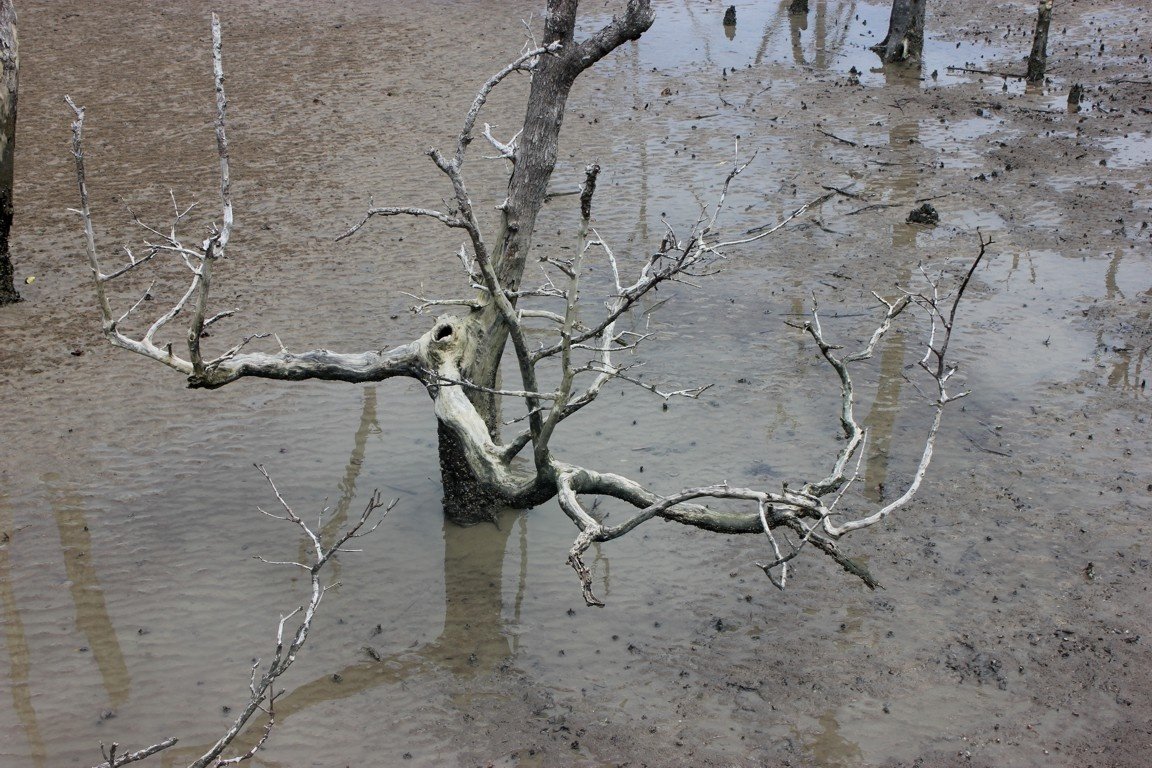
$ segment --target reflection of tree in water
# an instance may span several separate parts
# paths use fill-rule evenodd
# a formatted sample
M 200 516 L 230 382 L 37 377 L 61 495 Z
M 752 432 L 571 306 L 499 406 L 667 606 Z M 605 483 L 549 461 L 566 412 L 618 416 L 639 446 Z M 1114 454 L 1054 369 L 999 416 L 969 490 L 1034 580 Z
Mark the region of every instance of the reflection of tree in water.
M 60 535 L 69 587 L 76 611 L 76 626 L 87 638 L 89 649 L 98 667 L 111 703 L 115 708 L 124 704 L 129 698 L 130 678 L 120 644 L 108 612 L 93 561 L 91 539 L 85 517 L 83 503 L 75 488 L 69 484 L 64 484 L 56 474 L 50 473 L 43 477 L 50 494 L 51 504 Z
M 1111 344 L 1106 340 L 1107 332 L 1102 326 L 1096 334 L 1097 365 L 1109 367 L 1107 379 L 1109 385 L 1138 396 L 1147 394 L 1146 377 L 1146 366 L 1151 346 L 1147 340 L 1152 337 L 1152 310 L 1149 301 L 1130 301 L 1119 285 L 1118 276 L 1124 257 L 1124 251 L 1117 250 L 1110 254 L 1109 263 L 1104 275 L 1105 305 L 1115 305 L 1139 307 L 1130 321 L 1124 323 L 1131 326 L 1120 332 L 1127 337 L 1118 344 Z M 1019 252 L 1014 252 L 1004 283 L 1008 283 L 1021 268 L 1021 260 L 1027 260 L 1029 272 L 1028 281 L 1033 284 L 1037 283 L 1037 268 L 1030 251 Z M 1152 300 L 1152 286 L 1142 295 Z
M 350 698 L 381 686 L 403 684 L 407 679 L 440 671 L 460 682 L 482 678 L 498 670 L 515 652 L 515 642 L 504 632 L 502 589 L 502 574 L 508 537 L 520 513 L 511 511 L 500 514 L 495 525 L 486 523 L 467 528 L 444 522 L 444 574 L 446 591 L 443 630 L 439 637 L 418 649 L 385 654 L 367 645 L 361 651 L 361 660 L 300 685 L 276 699 L 277 728 L 282 728 L 291 716 L 329 702 Z M 158 755 L 168 766 L 181 765 L 205 752 L 209 744 L 188 746 L 181 744 Z M 258 739 L 266 721 L 254 720 L 230 748 L 233 753 L 244 752 Z M 526 537 L 521 538 L 521 581 L 515 606 L 518 615 L 526 567 Z M 262 765 L 275 766 L 281 765 L 261 752 Z M 449 697 L 463 708 L 462 694 Z
M 775 50 L 775 36 L 787 28 L 791 36 L 789 47 L 795 64 L 803 66 L 811 65 L 820 70 L 828 68 L 839 50 L 844 47 L 857 6 L 856 0 L 844 0 L 830 4 L 828 0 L 816 0 L 811 14 L 789 13 L 790 0 L 782 0 L 777 15 L 766 24 L 754 60 L 754 65 L 760 65 L 768 50 Z M 812 18 L 812 34 L 806 42 L 803 33 L 809 30 L 809 14 Z M 786 27 L 784 23 L 785 18 L 789 22 Z M 808 60 L 810 51 L 812 61 Z
M 1149 352 L 1152 346 L 1148 341 L 1152 327 L 1152 313 L 1147 302 L 1143 302 L 1144 309 L 1135 314 L 1136 327 L 1130 335 L 1134 338 L 1136 344 L 1126 343 L 1121 346 L 1108 345 L 1104 339 L 1104 329 L 1097 334 L 1097 349 L 1111 352 L 1117 356 L 1108 375 L 1108 383 L 1123 390 L 1130 390 L 1137 395 L 1146 394 L 1147 390 L 1143 373 Z M 1126 298 L 1118 283 L 1118 275 L 1123 256 L 1122 250 L 1117 249 L 1112 256 L 1105 274 L 1105 298 L 1110 302 Z M 1152 300 L 1152 286 L 1143 294 Z
M 868 428 L 869 445 L 865 461 L 865 495 L 872 501 L 883 501 L 889 466 L 889 455 L 904 382 L 903 372 L 906 355 L 905 345 L 898 334 L 884 347 L 880 357 L 879 381 L 875 399 L 864 422 Z M 908 157 L 909 147 L 919 145 L 920 127 L 917 119 L 890 122 L 888 145 L 903 160 L 891 181 L 889 197 L 894 202 L 915 199 L 918 174 L 917 164 Z M 891 223 L 891 253 L 899 255 L 898 262 L 903 265 L 896 278 L 897 284 L 906 285 L 912 276 L 911 264 L 917 261 L 910 256 L 916 251 L 917 225 L 898 220 Z M 919 68 L 885 67 L 886 89 L 898 97 L 903 92 L 919 88 Z
M 796 65 L 808 66 L 810 54 L 812 65 L 821 70 L 828 68 L 839 50 L 845 45 L 857 7 L 857 0 L 815 0 L 812 25 L 813 35 L 806 42 L 801 34 L 809 29 L 809 14 L 789 14 L 790 0 L 781 0 L 776 11 L 765 24 L 753 60 L 753 66 L 760 66 L 770 50 L 782 52 L 790 48 Z M 715 64 L 711 47 L 714 31 L 715 17 L 709 16 L 707 22 L 698 17 L 693 3 L 685 0 L 684 9 L 696 37 L 702 46 L 704 59 L 710 64 Z M 790 45 L 786 45 L 781 36 L 787 32 L 791 34 Z M 724 29 L 729 41 L 734 38 L 734 29 Z
M 86 648 L 100 673 L 110 706 L 115 709 L 129 700 L 131 680 L 120 643 L 110 617 L 94 564 L 93 549 L 82 498 L 76 488 L 54 473 L 46 473 L 43 478 L 60 538 L 63 560 L 75 611 L 75 627 L 86 638 Z M 43 766 L 46 760 L 45 745 L 37 723 L 29 679 L 31 670 L 30 650 L 16 599 L 7 537 L 13 535 L 10 505 L 3 501 L 0 505 L 0 535 L 7 538 L 0 542 L 0 613 L 3 617 L 4 636 L 9 659 L 13 706 L 24 733 L 34 766 Z
M 354 444 L 344 473 L 338 485 L 340 496 L 337 503 L 318 533 L 325 548 L 332 546 L 348 521 L 348 511 L 355 498 L 356 483 L 364 461 L 367 439 L 370 434 L 380 434 L 381 430 L 377 418 L 377 390 L 375 386 L 364 387 L 364 399 L 361 417 L 354 439 Z M 309 555 L 309 549 L 307 541 L 301 540 L 297 558 L 297 562 L 307 562 Z M 332 582 L 339 581 L 340 563 L 338 558 L 331 562 Z
M 45 745 L 37 723 L 29 680 L 30 674 L 30 656 L 27 638 L 16 601 L 10 556 L 11 536 L 15 535 L 10 507 L 7 501 L 0 497 L 0 535 L 3 539 L 0 543 L 0 616 L 9 662 L 9 675 L 13 707 L 25 736 L 33 763 L 38 768 L 46 765 Z

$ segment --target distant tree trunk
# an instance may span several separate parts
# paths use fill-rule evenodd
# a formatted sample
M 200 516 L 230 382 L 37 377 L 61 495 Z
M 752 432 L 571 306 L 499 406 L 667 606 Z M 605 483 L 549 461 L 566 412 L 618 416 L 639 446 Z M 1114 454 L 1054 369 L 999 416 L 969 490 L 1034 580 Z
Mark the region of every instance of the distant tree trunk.
M 809 5 L 808 0 L 792 0 L 789 9 L 789 14 L 807 14 L 809 11 Z
M 1046 49 L 1053 4 L 1053 0 L 1040 0 L 1032 50 L 1029 57 L 1026 78 L 1029 83 L 1038 83 L 1043 81 L 1046 68 Z
M 871 48 L 886 63 L 919 59 L 923 48 L 926 0 L 894 0 L 887 34 L 883 41 Z
M 15 132 L 16 128 L 19 60 L 15 10 L 13 0 L 0 0 L 0 65 L 2 69 L 0 76 L 0 305 L 20 301 L 20 296 L 14 287 L 13 270 L 9 250 L 9 237 L 13 216 L 13 196 Z

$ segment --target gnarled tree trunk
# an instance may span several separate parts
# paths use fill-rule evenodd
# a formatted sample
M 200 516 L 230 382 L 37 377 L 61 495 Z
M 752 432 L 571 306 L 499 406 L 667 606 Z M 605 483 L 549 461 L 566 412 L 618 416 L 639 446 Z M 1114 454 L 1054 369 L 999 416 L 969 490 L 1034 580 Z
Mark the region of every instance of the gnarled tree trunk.
M 19 62 L 16 17 L 13 0 L 0 0 L 0 81 L 0 305 L 20 301 L 20 294 L 15 290 L 13 269 L 9 249 L 9 236 L 14 214 L 13 197 L 15 136 L 17 115 L 18 77 Z
M 647 2 L 630 2 L 625 15 L 587 40 L 576 44 L 574 37 L 578 0 L 549 0 L 543 44 L 560 43 L 560 53 L 543 57 L 534 71 L 521 138 L 515 156 L 515 165 L 509 184 L 509 192 L 503 208 L 503 225 L 499 240 L 493 250 L 496 274 L 501 284 L 510 291 L 519 290 L 535 227 L 535 222 L 545 200 L 548 184 L 556 162 L 559 137 L 569 93 L 579 75 L 624 42 L 637 39 L 655 20 Z M 500 360 L 508 338 L 508 327 L 498 316 L 495 302 L 488 302 L 476 323 L 479 346 L 472 360 L 466 361 L 463 371 L 475 382 L 491 388 L 495 385 Z M 490 406 L 481 409 L 491 426 L 494 414 Z M 492 398 L 472 398 L 477 402 Z
M 883 41 L 871 48 L 885 63 L 889 63 L 919 59 L 923 50 L 926 0 L 894 0 L 887 34 Z

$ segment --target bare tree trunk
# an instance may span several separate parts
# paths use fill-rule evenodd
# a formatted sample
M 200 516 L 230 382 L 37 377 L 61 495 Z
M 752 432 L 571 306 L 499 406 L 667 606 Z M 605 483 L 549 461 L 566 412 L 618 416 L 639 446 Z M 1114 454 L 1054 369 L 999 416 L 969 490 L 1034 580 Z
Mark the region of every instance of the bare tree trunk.
M 871 48 L 886 63 L 919 59 L 923 50 L 926 0 L 894 0 L 893 4 L 888 33 L 882 42 Z
M 789 14 L 807 14 L 809 11 L 809 5 L 808 0 L 792 0 L 789 9 Z
M 1032 50 L 1029 57 L 1026 78 L 1029 83 L 1038 83 L 1043 81 L 1045 75 L 1047 54 L 1046 49 L 1053 4 L 1053 0 L 1040 0 Z
M 654 18 L 647 1 L 630 0 L 624 16 L 578 44 L 574 37 L 579 0 L 549 0 L 542 44 L 561 43 L 559 54 L 544 56 L 533 73 L 522 135 L 516 149 L 514 167 L 503 209 L 503 226 L 492 252 L 499 283 L 510 293 L 519 289 L 536 224 L 556 162 L 560 132 L 569 93 L 579 75 L 624 42 L 636 39 L 650 27 Z M 472 473 L 458 442 L 448 429 L 440 428 L 439 435 L 445 514 L 456 523 L 468 524 L 494 519 L 494 505 L 502 502 L 498 495 L 485 490 Z M 490 389 L 497 389 L 500 363 L 510 332 L 495 301 L 490 301 L 472 316 L 468 330 L 475 340 L 474 354 L 459 365 L 465 378 Z M 493 440 L 499 440 L 499 398 L 490 393 L 472 389 L 468 396 L 484 419 Z
M 493 251 L 498 280 L 509 291 L 519 290 L 535 226 L 557 158 L 559 135 L 570 90 L 579 75 L 624 42 L 636 39 L 650 27 L 654 18 L 647 2 L 629 2 L 625 16 L 586 40 L 576 43 L 574 37 L 578 0 L 549 0 L 543 45 L 558 42 L 563 46 L 558 54 L 543 57 L 533 76 L 521 137 L 504 207 L 503 232 Z M 489 302 L 478 325 L 487 332 L 474 359 L 463 370 L 467 377 L 482 386 L 495 387 L 500 360 L 508 338 L 508 327 L 499 317 L 495 302 Z M 491 395 L 482 398 L 472 397 L 474 403 L 484 399 L 486 407 L 478 406 L 494 434 L 497 419 Z
M 498 494 L 478 479 L 469 466 L 465 449 L 459 437 L 442 423 L 438 423 L 437 437 L 443 494 L 443 508 L 445 516 L 449 521 L 458 525 L 468 526 L 483 522 L 494 522 L 502 502 Z
M 15 137 L 17 113 L 18 77 L 19 64 L 16 16 L 13 0 L 0 0 L 0 81 L 0 306 L 21 300 L 14 286 L 13 270 L 9 249 L 9 238 L 13 217 L 13 192 Z

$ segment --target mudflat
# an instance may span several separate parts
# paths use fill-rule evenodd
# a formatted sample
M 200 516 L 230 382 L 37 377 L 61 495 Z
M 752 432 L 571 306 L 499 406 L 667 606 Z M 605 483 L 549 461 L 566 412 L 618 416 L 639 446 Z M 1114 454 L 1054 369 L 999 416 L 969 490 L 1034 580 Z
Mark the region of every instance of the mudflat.
M 766 543 L 655 525 L 588 555 L 605 609 L 586 609 L 565 558 L 575 532 L 553 504 L 468 530 L 442 523 L 434 417 L 419 387 L 241 382 L 217 392 L 187 391 L 178 376 L 103 343 L 84 257 L 64 94 L 87 108 L 88 166 L 98 240 L 107 253 L 142 240 L 131 216 L 166 227 L 173 202 L 199 202 L 189 232 L 213 221 L 216 184 L 207 2 L 20 2 L 21 81 L 13 255 L 24 303 L 0 310 L 0 764 L 94 766 L 101 741 L 134 747 L 180 737 L 154 764 L 181 765 L 215 741 L 245 697 L 251 660 L 272 653 L 276 621 L 301 600 L 294 573 L 255 561 L 294 558 L 299 542 L 255 511 L 274 502 L 251 463 L 264 463 L 297 509 L 355 515 L 375 486 L 401 501 L 361 554 L 341 557 L 308 647 L 288 678 L 262 765 L 579 766 L 1144 766 L 1152 734 L 1148 522 L 1152 507 L 1148 375 L 1152 327 L 1152 38 L 1138 0 L 1056 0 L 1046 84 L 1026 87 L 1021 79 L 1035 19 L 1034 3 L 930 3 L 922 65 L 881 69 L 867 46 L 884 37 L 887 9 L 880 4 L 816 0 L 807 17 L 788 16 L 786 2 L 738 5 L 735 29 L 723 26 L 724 5 L 703 0 L 659 3 L 653 30 L 582 76 L 569 102 L 554 187 L 574 188 L 590 161 L 603 166 L 593 222 L 626 266 L 640 264 L 670 224 L 686 228 L 714 200 L 734 159 L 754 159 L 732 188 L 721 224 L 734 234 L 771 223 L 832 190 L 835 195 L 752 248 L 734 250 L 720 275 L 664 291 L 633 322 L 658 334 L 638 354 L 646 377 L 685 386 L 715 383 L 702 400 L 662 405 L 641 391 L 613 392 L 553 442 L 576 462 L 631 473 L 662 492 L 715 481 L 776 486 L 824 472 L 837 451 L 835 384 L 802 334 L 786 326 L 819 300 L 830 335 L 859 343 L 876 317 L 872 290 L 889 297 L 926 271 L 959 270 L 976 253 L 978 232 L 995 241 L 963 307 L 954 349 L 969 396 L 948 413 L 929 478 L 915 502 L 886 524 L 843 542 L 884 584 L 872 593 L 820 558 L 802 559 L 785 593 L 772 587 L 753 563 L 769 558 Z M 291 349 L 379 350 L 413 338 L 430 325 L 408 295 L 462 295 L 455 236 L 420 222 L 389 222 L 335 243 L 369 203 L 437 206 L 449 192 L 424 150 L 451 143 L 476 88 L 543 25 L 533 2 L 240 2 L 222 10 L 238 224 L 214 293 L 220 307 L 243 310 L 205 341 L 225 347 L 250 332 L 273 332 Z M 860 397 L 873 437 L 849 505 L 864 510 L 899 492 L 914 470 L 930 409 L 903 374 L 922 354 L 923 326 L 910 324 L 861 376 Z M 556 197 L 540 220 L 539 249 L 573 248 L 576 198 Z M 523 78 L 498 91 L 484 118 L 505 139 L 517 130 L 526 90 Z M 478 205 L 499 203 L 506 170 L 477 144 L 469 167 Z M 181 287 L 174 268 L 151 289 L 158 308 Z M 150 285 L 144 277 L 115 296 L 125 309 Z M 906 220 L 926 201 L 940 214 L 935 226 Z M 586 31 L 606 20 L 590 7 Z

